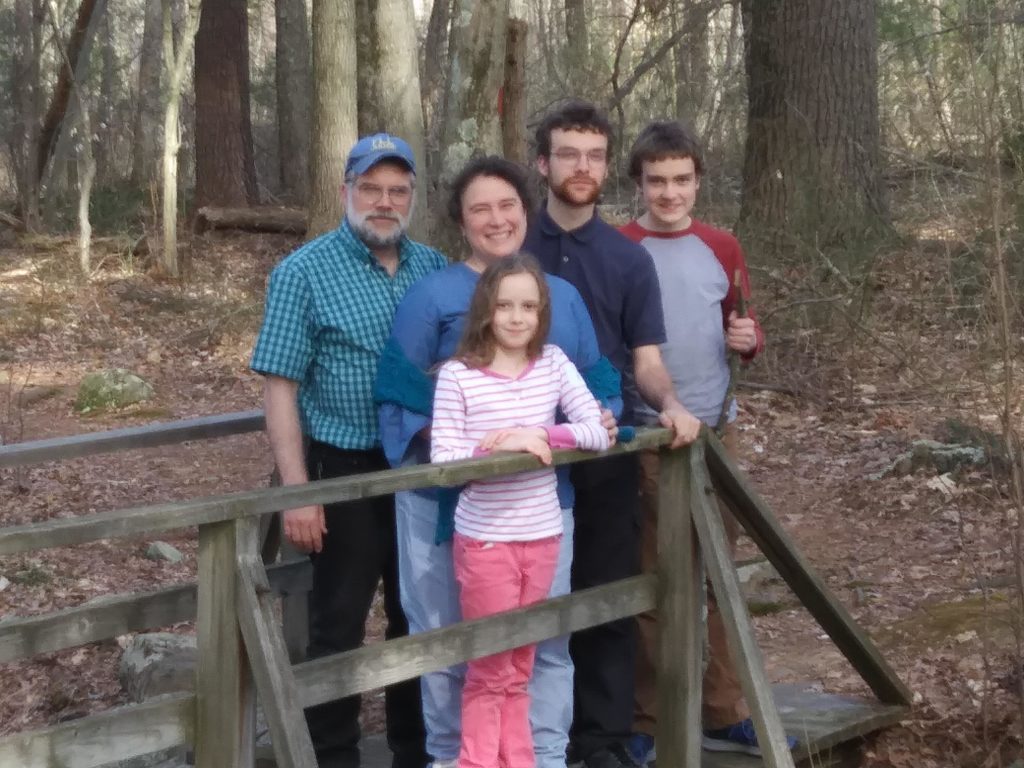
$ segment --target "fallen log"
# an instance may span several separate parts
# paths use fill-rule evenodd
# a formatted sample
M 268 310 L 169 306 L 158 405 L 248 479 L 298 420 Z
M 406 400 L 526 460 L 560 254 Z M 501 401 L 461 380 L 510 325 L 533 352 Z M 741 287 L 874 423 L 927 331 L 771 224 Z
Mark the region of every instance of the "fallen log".
M 226 208 L 206 206 L 196 212 L 192 230 L 198 235 L 212 229 L 232 229 L 257 232 L 304 234 L 307 227 L 306 210 L 298 208 L 271 207 Z
M 0 211 L 0 223 L 9 227 L 17 232 L 21 232 L 25 231 L 25 226 L 22 220 L 10 214 Z

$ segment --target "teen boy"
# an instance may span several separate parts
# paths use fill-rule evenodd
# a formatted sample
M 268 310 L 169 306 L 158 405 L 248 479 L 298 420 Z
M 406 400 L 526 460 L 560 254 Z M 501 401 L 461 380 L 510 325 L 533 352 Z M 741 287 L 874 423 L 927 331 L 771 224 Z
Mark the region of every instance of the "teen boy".
M 666 342 L 661 345 L 662 357 L 671 376 L 678 399 L 688 411 L 713 428 L 717 425 L 729 384 L 729 353 L 736 352 L 747 362 L 763 349 L 764 336 L 752 312 L 738 316 L 735 276 L 738 272 L 744 298 L 749 298 L 749 279 L 741 247 L 732 235 L 691 218 L 704 168 L 698 141 L 678 123 L 666 121 L 649 124 L 638 136 L 629 158 L 629 174 L 639 187 L 646 213 L 620 230 L 629 238 L 645 247 L 653 257 L 666 311 Z M 749 711 L 727 648 L 723 622 L 713 596 L 709 591 L 708 619 L 709 661 L 703 683 L 704 749 L 760 754 Z M 636 667 L 634 735 L 630 741 L 630 755 L 641 767 L 654 757 L 654 735 L 657 716 L 655 683 L 656 615 L 649 613 L 638 616 L 640 639 Z M 643 571 L 654 572 L 656 561 L 658 455 L 653 451 L 641 455 L 641 485 L 642 509 L 641 556 Z M 728 423 L 722 436 L 727 449 L 736 454 L 735 403 L 728 405 Z M 728 538 L 734 553 L 740 528 L 730 513 L 721 509 Z M 654 413 L 641 409 L 640 416 L 655 424 Z

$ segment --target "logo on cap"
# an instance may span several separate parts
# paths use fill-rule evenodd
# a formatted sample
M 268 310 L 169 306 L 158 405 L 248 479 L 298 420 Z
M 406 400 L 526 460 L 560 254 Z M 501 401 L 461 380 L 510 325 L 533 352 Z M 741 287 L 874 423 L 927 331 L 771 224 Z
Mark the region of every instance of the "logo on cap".
M 397 146 L 394 142 L 387 138 L 374 138 L 371 147 L 371 151 L 393 151 L 397 150 Z

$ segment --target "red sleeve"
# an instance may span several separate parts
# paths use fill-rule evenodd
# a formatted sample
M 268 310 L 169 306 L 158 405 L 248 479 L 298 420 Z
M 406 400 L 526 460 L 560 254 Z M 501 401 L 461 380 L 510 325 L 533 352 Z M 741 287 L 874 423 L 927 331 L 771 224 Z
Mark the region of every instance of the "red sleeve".
M 636 220 L 629 221 L 629 223 L 618 228 L 619 232 L 635 243 L 641 243 L 645 235 L 645 231 Z
M 742 249 L 737 239 L 728 232 L 694 221 L 693 226 L 694 231 L 712 250 L 727 275 L 730 286 L 726 296 L 722 303 L 723 328 L 727 328 L 729 314 L 736 308 L 737 300 L 736 275 L 738 270 L 740 278 L 740 289 L 745 300 L 746 316 L 754 320 L 757 339 L 757 344 L 751 352 L 742 356 L 745 361 L 751 360 L 765 348 L 765 338 L 751 300 L 751 289 L 749 275 Z

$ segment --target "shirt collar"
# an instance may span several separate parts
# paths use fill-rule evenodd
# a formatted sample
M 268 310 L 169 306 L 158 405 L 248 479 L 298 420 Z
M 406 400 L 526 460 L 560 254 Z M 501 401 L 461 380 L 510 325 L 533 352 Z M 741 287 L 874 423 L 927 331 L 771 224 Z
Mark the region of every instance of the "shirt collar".
M 352 255 L 370 264 L 378 264 L 376 258 L 371 250 L 355 231 L 346 216 L 343 220 L 337 231 L 342 240 L 350 245 Z M 399 265 L 404 264 L 410 257 L 412 253 L 411 241 L 405 233 L 398 244 Z
M 547 206 L 543 205 L 539 211 L 538 218 L 542 233 L 551 236 L 567 235 L 582 243 L 590 243 L 597 235 L 601 220 L 595 207 L 593 215 L 586 223 L 571 231 L 564 230 L 548 213 Z

